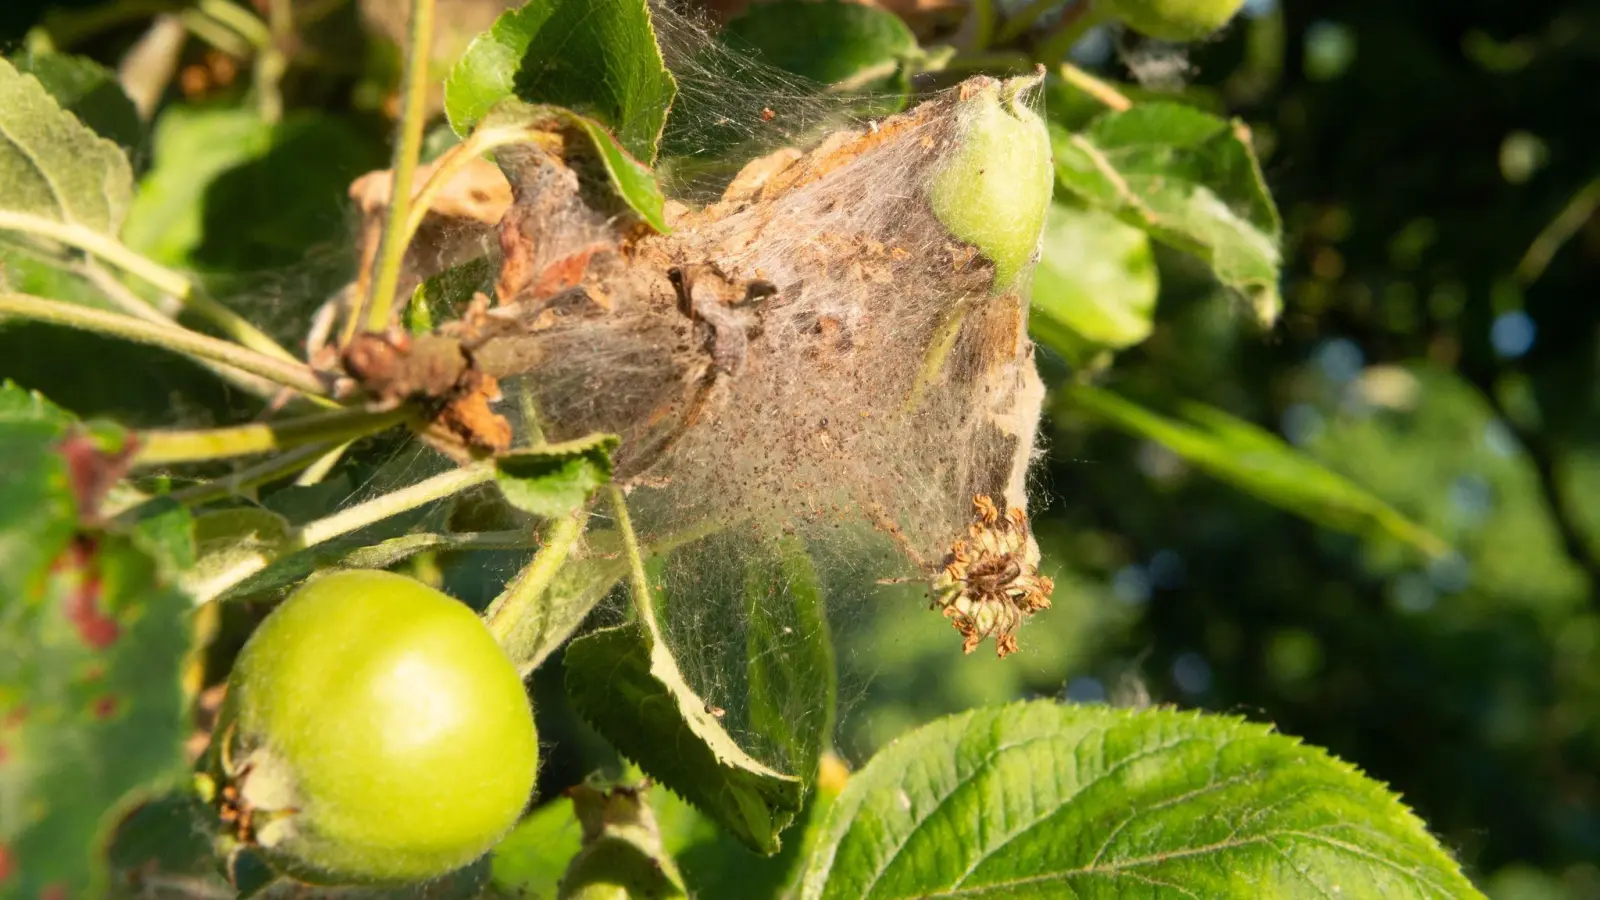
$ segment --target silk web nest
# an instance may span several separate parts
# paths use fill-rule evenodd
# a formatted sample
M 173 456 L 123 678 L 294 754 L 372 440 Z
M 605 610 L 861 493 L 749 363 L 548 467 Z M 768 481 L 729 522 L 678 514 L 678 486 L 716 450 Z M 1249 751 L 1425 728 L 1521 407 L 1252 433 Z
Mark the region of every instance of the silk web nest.
M 657 10 L 664 50 L 683 90 L 664 139 L 671 157 L 661 168 L 671 233 L 659 234 L 642 224 L 608 184 L 585 137 L 552 124 L 545 142 L 508 148 L 454 180 L 433 208 L 407 259 L 403 288 L 485 253 L 489 272 L 471 306 L 424 341 L 394 335 L 379 347 L 353 345 L 344 362 L 372 390 L 371 355 L 416 354 L 429 341 L 459 347 L 495 405 L 453 411 L 468 442 L 496 449 L 612 432 L 622 437 L 615 468 L 644 545 L 676 549 L 663 575 L 688 591 L 672 602 L 674 642 L 689 646 L 736 636 L 747 614 L 734 599 L 746 559 L 801 541 L 832 592 L 860 597 L 874 583 L 920 580 L 971 651 L 990 636 L 1002 657 L 1015 649 L 1018 625 L 1049 602 L 1051 581 L 1038 573 L 1038 549 L 1028 526 L 1026 486 L 1043 396 L 1026 330 L 1029 263 L 997 289 L 996 263 L 954 235 L 933 211 L 929 187 L 961 145 L 974 107 L 999 89 L 1036 94 L 1022 82 L 974 78 L 890 117 L 863 116 L 884 98 L 832 96 L 710 42 L 693 24 Z M 387 202 L 388 173 L 373 173 L 352 189 L 373 238 Z M 733 685 L 701 684 L 708 697 L 738 693 Z

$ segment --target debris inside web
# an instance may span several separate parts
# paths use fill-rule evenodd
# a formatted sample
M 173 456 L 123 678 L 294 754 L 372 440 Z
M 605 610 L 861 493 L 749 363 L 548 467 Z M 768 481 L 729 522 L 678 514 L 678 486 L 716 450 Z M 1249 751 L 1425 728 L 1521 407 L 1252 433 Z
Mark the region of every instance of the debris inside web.
M 956 237 L 930 197 L 936 179 L 946 177 L 981 113 L 999 102 L 1020 102 L 1037 80 L 978 77 L 892 117 L 838 130 L 804 148 L 780 147 L 745 164 L 712 202 L 698 207 L 668 202 L 669 233 L 659 235 L 639 221 L 610 188 L 584 135 L 552 124 L 548 141 L 499 150 L 496 160 L 510 182 L 509 199 L 461 214 L 479 230 L 496 216 L 493 289 L 479 294 L 463 315 L 421 340 L 392 336 L 347 367 L 365 383 L 373 376 L 359 364 L 378 354 L 385 386 L 412 386 L 394 367 L 430 366 L 443 404 L 478 418 L 454 431 L 461 448 L 493 449 L 607 432 L 623 436 L 615 463 L 643 542 L 661 545 L 710 525 L 760 542 L 798 536 L 811 546 L 844 547 L 885 540 L 899 552 L 876 580 L 922 579 L 970 651 L 990 636 L 1002 657 L 1016 648 L 1017 627 L 1048 602 L 1052 582 L 1038 573 L 1039 552 L 1028 526 L 1025 487 L 1043 395 L 1027 334 L 1027 270 L 1002 279 L 985 248 Z M 504 196 L 489 169 L 464 172 L 463 195 Z M 480 403 L 503 396 L 491 418 L 503 416 L 510 429 L 482 422 Z M 415 263 L 412 278 L 425 278 L 449 263 Z

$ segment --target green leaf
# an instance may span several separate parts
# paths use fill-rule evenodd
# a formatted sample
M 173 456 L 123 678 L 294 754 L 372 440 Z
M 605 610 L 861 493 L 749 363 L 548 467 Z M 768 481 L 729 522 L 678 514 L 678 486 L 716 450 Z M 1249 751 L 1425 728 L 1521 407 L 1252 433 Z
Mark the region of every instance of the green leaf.
M 1412 813 L 1388 790 L 1325 752 L 1241 719 L 1156 708 L 1128 710 L 1037 702 L 974 710 L 921 727 L 883 751 L 850 780 L 828 817 L 820 844 L 808 863 L 801 897 L 858 900 L 942 897 L 1062 898 L 1197 897 L 1247 900 L 1302 897 L 1465 898 L 1481 897 Z
M 614 531 L 591 531 L 583 539 L 589 551 L 585 558 L 568 560 L 558 572 L 542 598 L 517 620 L 514 628 L 502 641 L 524 676 L 535 670 L 576 631 L 590 612 L 627 573 L 627 566 L 621 559 L 621 543 Z M 515 589 L 514 581 L 506 585 L 506 592 Z
M 152 142 L 153 166 L 140 181 L 122 239 L 131 248 L 167 265 L 183 265 L 205 238 L 205 191 L 220 174 L 264 156 L 271 145 L 271 126 L 250 109 L 206 109 L 175 105 L 164 111 L 156 121 Z
M 455 131 L 464 136 L 495 106 L 506 98 L 569 108 L 608 125 L 628 152 L 647 163 L 653 161 L 668 112 L 677 93 L 677 84 L 663 62 L 646 0 L 533 0 L 500 16 L 490 31 L 475 39 L 452 71 L 445 84 L 445 110 Z
M 593 491 L 610 480 L 612 472 L 611 454 L 621 442 L 616 435 L 596 434 L 570 441 L 513 451 L 496 459 L 496 480 L 507 501 L 518 508 L 535 515 L 553 517 L 569 514 L 587 502 Z
M 921 52 L 914 34 L 900 18 L 885 9 L 841 0 L 782 0 L 750 6 L 746 12 L 728 23 L 722 39 L 738 52 L 755 51 L 762 62 L 822 84 L 840 86 L 865 92 L 906 94 L 910 86 L 905 61 Z
M 127 158 L 116 143 L 101 137 L 60 106 L 35 77 L 21 72 L 7 60 L 0 59 L 0 184 L 5 185 L 0 208 L 70 224 L 79 225 L 104 234 L 116 234 L 128 210 L 132 189 L 132 172 Z
M 1063 387 L 1059 393 L 1064 403 L 1095 416 L 1121 430 L 1155 441 L 1219 478 L 1274 505 L 1328 527 L 1363 535 L 1388 535 L 1435 557 L 1449 551 L 1440 539 L 1368 491 L 1299 452 L 1273 434 L 1208 406 L 1190 402 L 1180 405 L 1181 419 L 1167 418 L 1109 392 L 1081 384 Z
M 188 593 L 199 600 L 209 600 L 238 581 L 243 574 L 259 572 L 292 548 L 294 539 L 293 528 L 283 517 L 267 510 L 254 507 L 239 507 L 200 514 L 194 521 L 194 530 L 197 561 L 183 575 L 181 583 Z
M 1159 284 L 1147 233 L 1121 222 L 1102 210 L 1081 209 L 1058 203 L 1052 205 L 1042 239 L 1043 255 L 1033 274 L 1030 328 L 1036 339 L 1075 362 L 1088 352 L 1101 347 L 1120 349 L 1138 344 L 1150 335 Z
M 578 136 L 582 143 L 568 144 L 566 161 L 577 169 L 580 179 L 605 179 L 624 202 L 657 232 L 665 233 L 670 230 L 665 219 L 665 199 L 652 170 L 629 153 L 606 128 L 593 119 L 556 106 L 531 106 L 516 100 L 505 100 L 483 119 L 482 129 L 507 128 L 524 130 L 527 141 L 534 141 L 542 133 L 566 132 Z M 522 183 L 523 168 L 533 162 L 524 151 L 508 145 L 497 152 L 497 162 L 513 186 Z M 588 160 L 582 148 L 585 144 L 593 150 L 593 160 Z
M 800 774 L 807 784 L 813 783 L 823 748 L 833 732 L 837 689 L 835 661 L 817 572 L 801 540 L 787 537 L 770 549 L 764 546 L 745 555 L 746 643 L 748 680 L 749 727 L 791 771 Z
M 1083 132 L 1070 132 L 1056 124 L 1051 126 L 1058 183 L 1085 204 L 1111 213 L 1162 242 L 1203 259 L 1223 284 L 1244 293 L 1260 321 L 1272 323 L 1282 307 L 1279 292 L 1281 221 L 1267 189 L 1245 125 L 1236 119 L 1231 122 L 1188 106 L 1171 103 L 1148 103 L 1100 116 Z
M 582 832 L 569 800 L 557 798 L 539 807 L 521 821 L 492 851 L 491 876 L 493 886 L 507 895 L 546 900 L 555 896 L 565 869 L 582 847 Z
M 565 651 L 566 685 L 575 709 L 624 755 L 638 763 L 645 772 L 692 803 L 750 848 L 769 854 L 779 850 L 778 836 L 801 809 L 805 787 L 802 780 L 768 768 L 735 743 L 706 701 L 690 687 L 667 644 L 656 611 L 657 599 L 638 600 L 639 616 L 635 623 L 596 632 L 574 641 Z
M 347 189 L 353 178 L 382 164 L 381 147 L 369 136 L 339 117 L 303 110 L 291 112 L 278 124 L 267 123 L 252 109 L 172 106 L 158 118 L 153 137 L 153 166 L 140 181 L 123 237 L 128 246 L 164 264 L 205 270 L 254 272 L 264 268 L 304 264 L 315 246 L 347 240 Z
M 89 58 L 64 54 L 24 52 L 13 55 L 10 60 L 21 72 L 33 75 L 57 102 L 95 132 L 121 146 L 125 152 L 131 152 L 142 146 L 144 127 L 136 107 L 123 90 L 114 71 Z
M 105 842 L 118 819 L 140 795 L 178 779 L 183 769 L 182 743 L 188 728 L 179 677 L 189 650 L 188 599 L 160 577 L 159 566 L 128 537 L 79 531 L 73 477 L 60 443 L 69 425 L 60 411 L 8 384 L 0 393 L 0 552 L 0 715 L 0 837 L 0 857 L 7 865 L 6 891 L 19 896 L 96 895 L 106 890 Z

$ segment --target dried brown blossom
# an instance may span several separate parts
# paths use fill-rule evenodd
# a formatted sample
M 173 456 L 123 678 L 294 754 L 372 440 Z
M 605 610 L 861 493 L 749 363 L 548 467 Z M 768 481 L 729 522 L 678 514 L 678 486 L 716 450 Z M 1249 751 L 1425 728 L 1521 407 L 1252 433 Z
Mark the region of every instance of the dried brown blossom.
M 963 636 L 963 651 L 971 653 L 984 638 L 994 636 L 998 656 L 1004 657 L 1017 649 L 1015 632 L 1024 620 L 1035 612 L 1049 607 L 1053 580 L 1038 573 L 1039 551 L 1030 533 L 1026 515 L 1019 507 L 1004 511 L 987 495 L 975 495 L 973 501 L 975 515 L 966 538 L 954 541 L 931 585 L 935 604 Z

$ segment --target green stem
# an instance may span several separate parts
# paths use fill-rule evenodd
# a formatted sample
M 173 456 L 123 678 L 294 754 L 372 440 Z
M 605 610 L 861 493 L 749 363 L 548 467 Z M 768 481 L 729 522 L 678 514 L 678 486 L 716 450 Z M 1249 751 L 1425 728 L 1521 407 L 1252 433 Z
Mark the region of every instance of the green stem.
M 493 464 L 481 463 L 447 472 L 406 488 L 401 489 L 304 525 L 282 546 L 281 552 L 270 558 L 263 556 L 241 564 L 197 590 L 192 598 L 196 605 L 202 605 L 224 595 L 260 573 L 298 553 L 398 514 L 449 496 L 492 477 Z M 436 536 L 412 535 L 334 555 L 352 564 L 368 568 L 385 566 L 416 552 L 445 543 Z M 499 532 L 460 536 L 476 549 L 526 546 L 525 535 Z M 309 569 L 293 577 L 309 573 Z
M 390 204 L 380 246 L 377 273 L 366 301 L 366 328 L 374 333 L 387 330 L 407 243 L 404 234 L 411 198 L 412 181 L 420 153 L 429 87 L 428 80 L 429 58 L 432 44 L 434 0 L 412 0 L 409 42 L 399 133 L 392 162 L 393 180 Z
M 91 258 L 84 261 L 79 270 L 84 277 L 125 313 L 152 323 L 167 326 L 175 326 L 173 320 L 164 312 L 135 293 Z M 229 366 L 206 360 L 195 360 L 222 379 L 263 400 L 272 400 L 282 390 L 279 385 Z
M 162 292 L 178 298 L 187 308 L 205 319 L 238 344 L 262 354 L 297 363 L 295 357 L 242 317 L 198 290 L 188 278 L 156 263 L 113 238 L 77 224 L 64 223 L 15 211 L 0 210 L 0 229 L 28 233 L 55 240 L 105 261 L 145 281 Z
M 653 617 L 653 608 L 647 575 L 637 536 L 632 524 L 625 497 L 621 489 L 614 483 L 608 486 L 608 496 L 613 509 L 629 569 L 630 588 L 635 607 L 641 616 L 648 619 Z
M 296 486 L 310 486 L 321 482 L 337 464 L 353 443 L 355 439 L 351 439 L 338 444 L 329 449 L 303 470 L 295 482 Z
M 188 8 L 177 12 L 177 18 L 186 30 L 202 41 L 228 56 L 240 59 L 248 58 L 254 52 L 250 43 L 233 30 L 214 18 L 194 8 Z
M 1516 268 L 1517 279 L 1525 286 L 1531 285 L 1540 277 L 1563 245 L 1582 229 L 1600 207 L 1600 177 L 1596 177 L 1575 193 L 1559 213 L 1537 236 L 1531 244 Z
M 191 284 L 187 278 L 133 251 L 115 239 L 85 227 L 8 210 L 0 210 L 0 229 L 28 233 L 58 241 L 99 258 L 142 279 L 164 293 L 183 298 L 191 292 Z
M 326 397 L 330 390 L 318 374 L 304 363 L 276 358 L 174 325 L 164 325 L 110 312 L 18 293 L 0 293 L 0 316 L 9 315 L 88 331 L 160 347 L 196 358 L 225 364 L 313 397 Z
M 411 486 L 397 490 L 307 524 L 300 529 L 302 547 L 315 545 L 433 501 L 452 496 L 466 489 L 492 480 L 496 471 L 492 462 L 481 462 L 445 472 Z
M 968 50 L 981 51 L 989 47 L 994 37 L 996 15 L 995 0 L 973 0 L 970 6 L 970 28 L 965 45 Z
M 401 409 L 377 413 L 360 410 L 342 410 L 295 419 L 205 430 L 163 430 L 140 432 L 134 465 L 149 466 L 227 459 L 298 447 L 312 443 L 324 444 L 334 441 L 347 441 L 383 430 L 406 419 L 409 411 Z
M 232 30 L 247 41 L 252 47 L 258 51 L 271 45 L 272 37 L 267 25 L 244 7 L 226 0 L 200 0 L 196 5 L 201 12 Z
M 326 445 L 308 445 L 277 454 L 262 462 L 229 475 L 176 490 L 166 494 L 164 498 L 186 506 L 193 506 L 230 496 L 247 496 L 251 490 L 299 471 L 327 452 Z
M 255 88 L 259 98 L 258 104 L 264 120 L 272 124 L 280 121 L 283 113 L 282 80 L 289 67 L 289 51 L 295 42 L 292 0 L 268 0 L 268 26 L 269 40 L 258 52 L 254 69 Z
M 485 611 L 484 618 L 487 626 L 498 642 L 511 654 L 510 639 L 527 614 L 544 595 L 581 535 L 588 516 L 586 507 L 574 513 L 554 519 L 537 554 L 517 577 L 516 581 Z M 513 658 L 513 662 L 520 667 L 523 661 Z
M 1133 107 L 1133 102 L 1110 83 L 1096 77 L 1070 63 L 1063 62 L 1058 68 L 1058 73 L 1062 80 L 1081 91 L 1110 109 L 1119 112 L 1125 111 Z

